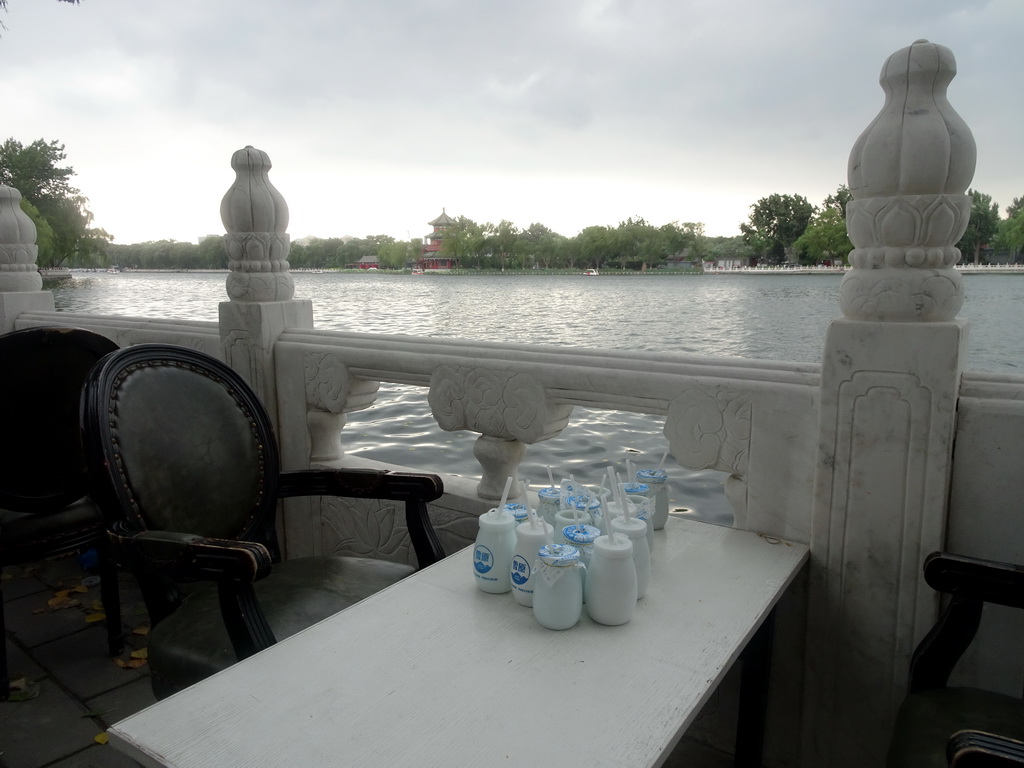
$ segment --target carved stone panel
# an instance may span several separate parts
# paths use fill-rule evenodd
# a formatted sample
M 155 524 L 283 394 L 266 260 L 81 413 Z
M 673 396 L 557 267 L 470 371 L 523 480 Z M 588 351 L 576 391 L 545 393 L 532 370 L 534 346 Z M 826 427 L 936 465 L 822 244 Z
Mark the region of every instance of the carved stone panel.
M 472 368 L 443 365 L 436 369 L 431 378 L 428 399 L 434 418 L 445 431 L 468 430 L 497 438 L 531 444 L 553 437 L 565 427 L 572 412 L 572 406 L 555 402 L 548 398 L 543 384 L 535 378 L 525 374 L 480 367 Z
M 746 475 L 750 448 L 752 401 L 749 395 L 737 392 L 725 384 L 690 387 L 670 403 L 665 429 L 672 453 L 681 465 L 694 470 L 713 469 L 740 476 Z

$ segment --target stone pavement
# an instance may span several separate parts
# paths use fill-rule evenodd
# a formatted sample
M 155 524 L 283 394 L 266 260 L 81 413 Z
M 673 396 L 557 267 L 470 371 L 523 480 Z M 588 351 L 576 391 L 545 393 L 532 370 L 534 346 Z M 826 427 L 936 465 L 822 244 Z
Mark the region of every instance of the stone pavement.
M 105 728 L 154 702 L 147 667 L 120 666 L 107 655 L 105 621 L 86 622 L 100 596 L 98 584 L 89 586 L 85 592 L 72 592 L 67 596 L 80 604 L 56 609 L 49 604 L 59 590 L 76 587 L 88 576 L 75 556 L 4 568 L 2 581 L 10 677 L 26 679 L 29 689 L 38 685 L 38 696 L 22 701 L 0 702 L 0 768 L 122 768 L 138 765 L 101 742 Z M 128 633 L 125 652 L 119 659 L 127 665 L 133 661 L 129 652 L 145 648 L 146 637 L 131 630 L 148 625 L 146 610 L 132 578 L 123 574 L 120 582 L 123 619 Z

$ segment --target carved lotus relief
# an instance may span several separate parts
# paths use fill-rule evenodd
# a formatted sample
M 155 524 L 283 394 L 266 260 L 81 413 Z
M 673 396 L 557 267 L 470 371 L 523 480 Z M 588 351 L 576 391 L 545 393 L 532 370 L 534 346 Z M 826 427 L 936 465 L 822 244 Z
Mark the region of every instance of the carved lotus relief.
M 554 403 L 548 398 L 541 382 L 529 375 L 480 367 L 475 368 L 447 366 L 441 366 L 432 374 L 428 399 L 435 419 L 441 428 L 447 431 L 468 430 L 506 440 L 518 440 L 525 443 L 534 443 L 558 433 L 567 424 L 572 406 Z
M 347 554 L 384 559 L 400 562 L 407 562 L 411 544 L 400 506 L 392 502 L 380 501 L 378 508 L 370 508 L 371 502 L 354 503 L 341 497 L 323 497 L 321 508 L 321 523 L 324 533 L 325 548 L 329 554 Z
M 673 454 L 681 465 L 691 469 L 713 469 L 741 476 L 747 474 L 752 412 L 752 402 L 748 395 L 739 393 L 724 385 L 695 387 L 687 390 L 670 403 L 665 430 Z

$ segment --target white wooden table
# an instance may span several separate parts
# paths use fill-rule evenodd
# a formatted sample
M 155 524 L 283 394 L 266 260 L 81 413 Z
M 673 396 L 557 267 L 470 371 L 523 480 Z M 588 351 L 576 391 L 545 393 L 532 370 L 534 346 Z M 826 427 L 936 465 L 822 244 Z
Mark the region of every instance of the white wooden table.
M 806 560 L 808 547 L 696 521 L 670 518 L 665 530 L 656 533 L 651 585 L 630 623 L 615 628 L 598 625 L 584 615 L 577 627 L 560 632 L 544 629 L 510 595 L 488 595 L 475 588 L 469 548 L 218 674 L 111 727 L 110 743 L 144 765 L 198 768 L 309 766 L 534 766 L 538 765 L 657 766 L 682 735 Z

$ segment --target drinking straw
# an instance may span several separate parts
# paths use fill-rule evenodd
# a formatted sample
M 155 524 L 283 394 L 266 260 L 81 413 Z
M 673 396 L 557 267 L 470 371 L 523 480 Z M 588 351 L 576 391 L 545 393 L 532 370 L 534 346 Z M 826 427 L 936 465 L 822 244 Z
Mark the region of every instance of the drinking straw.
M 519 480 L 524 487 L 524 500 L 531 529 L 536 529 L 539 527 L 536 513 L 532 508 L 529 502 L 528 489 L 530 484 L 529 480 Z
M 513 480 L 513 476 L 508 476 L 501 499 L 499 506 L 494 511 L 496 515 L 500 515 L 504 508 L 507 501 Z
M 550 487 L 554 488 L 555 486 L 553 479 L 553 474 L 551 466 L 547 464 L 547 470 L 549 477 L 549 481 Z
M 660 470 L 662 469 L 668 454 L 669 450 L 667 447 L 662 456 L 657 469 Z
M 626 483 L 632 483 L 635 477 L 635 473 L 634 466 L 631 460 L 628 458 L 626 460 L 627 474 Z

